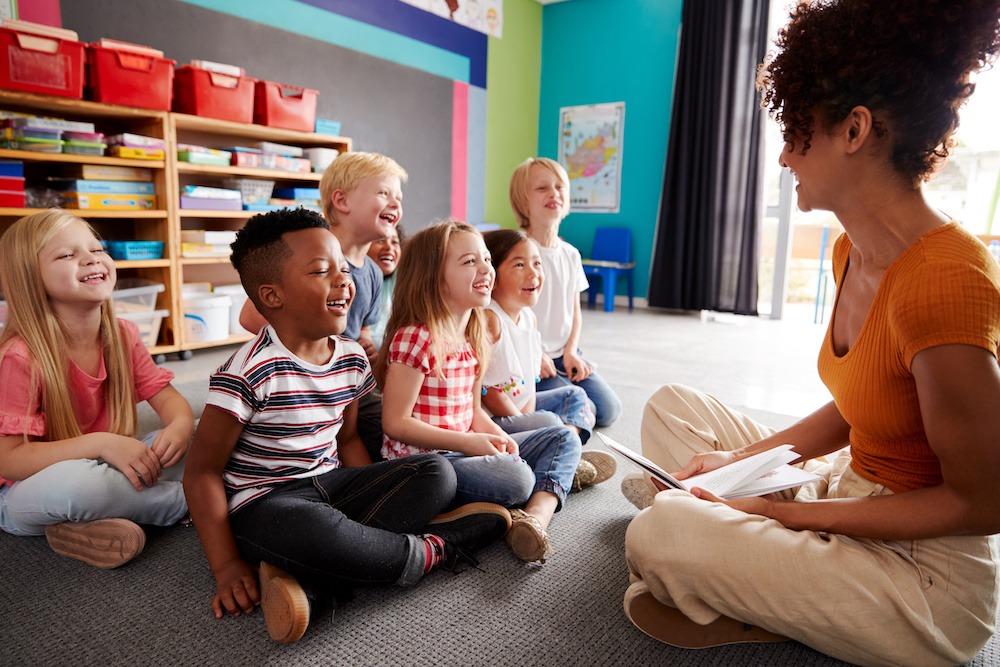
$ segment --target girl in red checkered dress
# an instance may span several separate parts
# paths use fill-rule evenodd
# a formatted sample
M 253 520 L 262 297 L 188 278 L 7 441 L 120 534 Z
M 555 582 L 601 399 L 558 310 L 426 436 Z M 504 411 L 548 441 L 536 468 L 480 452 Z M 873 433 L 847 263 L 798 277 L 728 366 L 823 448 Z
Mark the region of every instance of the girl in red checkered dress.
M 513 524 L 506 539 L 521 560 L 543 562 L 551 551 L 545 529 L 552 514 L 560 508 L 573 480 L 581 449 L 579 436 L 563 425 L 508 435 L 481 408 L 481 383 L 490 348 L 483 309 L 490 301 L 495 273 L 481 233 L 464 222 L 451 220 L 423 229 L 410 240 L 399 268 L 391 315 L 375 371 L 384 392 L 382 423 L 385 435 L 382 453 L 386 460 L 429 451 L 442 453 L 454 466 L 458 480 L 457 503 L 490 502 L 523 509 L 512 511 Z

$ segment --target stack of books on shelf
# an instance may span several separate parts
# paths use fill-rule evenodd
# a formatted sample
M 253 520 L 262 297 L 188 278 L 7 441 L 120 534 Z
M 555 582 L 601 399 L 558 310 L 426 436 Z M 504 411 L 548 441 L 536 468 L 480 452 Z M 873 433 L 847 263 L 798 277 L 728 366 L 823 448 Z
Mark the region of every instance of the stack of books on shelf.
M 197 185 L 189 185 L 181 187 L 180 198 L 180 208 L 185 209 L 208 210 L 243 210 L 241 194 L 240 189 L 221 188 Z
M 231 154 L 229 151 L 214 149 L 202 146 L 183 143 L 179 143 L 177 146 L 179 161 L 202 165 L 215 166 L 227 166 L 230 164 Z
M 165 143 L 163 139 L 130 133 L 122 133 L 108 137 L 107 141 L 110 148 L 107 154 L 121 158 L 157 160 L 165 160 Z
M 304 153 L 301 147 L 291 146 L 269 142 L 261 141 L 244 146 L 236 146 L 228 149 L 231 153 L 231 165 L 241 167 L 262 168 L 301 173 L 310 173 L 312 169 L 312 164 L 310 160 L 302 157 Z
M 182 230 L 181 257 L 195 258 L 200 257 L 228 257 L 231 253 L 230 245 L 235 241 L 237 232 L 230 231 Z
M 70 208 L 116 210 L 141 210 L 154 209 L 158 206 L 151 170 L 144 168 L 98 165 L 70 165 L 64 171 L 62 176 L 48 178 L 49 187 L 60 192 L 65 206 Z
M 0 207 L 23 208 L 26 202 L 23 165 L 21 160 L 0 160 Z
M 270 204 L 282 207 L 295 208 L 300 207 L 322 213 L 322 202 L 320 196 L 319 188 L 276 188 L 270 201 Z
M 51 153 L 74 153 L 92 155 L 103 155 L 106 148 L 103 134 L 95 131 L 95 125 L 90 122 L 74 121 L 58 118 L 42 117 L 7 111 L 0 111 L 0 148 Z

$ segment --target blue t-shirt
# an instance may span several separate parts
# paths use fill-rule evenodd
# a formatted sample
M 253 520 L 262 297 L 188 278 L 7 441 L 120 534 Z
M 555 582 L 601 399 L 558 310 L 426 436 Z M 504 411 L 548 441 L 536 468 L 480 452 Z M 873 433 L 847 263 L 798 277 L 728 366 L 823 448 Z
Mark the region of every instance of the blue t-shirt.
M 381 271 L 371 258 L 366 256 L 364 265 L 359 268 L 348 262 L 356 290 L 355 295 L 347 316 L 347 326 L 342 335 L 351 340 L 359 340 L 360 330 L 363 326 L 371 326 L 379 321 L 379 306 L 383 276 Z

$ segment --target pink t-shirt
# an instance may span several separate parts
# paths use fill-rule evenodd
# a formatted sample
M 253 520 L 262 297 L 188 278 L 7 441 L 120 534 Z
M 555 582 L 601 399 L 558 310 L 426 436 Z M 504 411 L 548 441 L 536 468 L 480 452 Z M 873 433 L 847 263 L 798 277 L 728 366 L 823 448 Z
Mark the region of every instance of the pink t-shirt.
M 44 438 L 47 431 L 45 417 L 41 408 L 42 390 L 38 380 L 40 373 L 36 370 L 36 385 L 31 382 L 33 359 L 25 341 L 16 337 L 0 359 L 0 374 L 3 378 L 0 384 L 0 435 L 28 435 Z M 71 361 L 68 376 L 71 399 L 83 433 L 107 431 L 108 417 L 103 388 L 107 378 L 103 356 L 97 377 L 89 375 Z M 148 400 L 168 385 L 174 377 L 173 373 L 156 365 L 142 342 L 136 324 L 119 319 L 125 344 L 129 348 L 137 400 Z M 12 483 L 0 477 L 0 483 L 8 485 Z
M 473 392 L 478 362 L 470 344 L 464 343 L 455 353 L 447 355 L 442 368 L 442 374 L 438 375 L 438 362 L 431 352 L 431 338 L 429 330 L 424 325 L 403 327 L 396 332 L 389 349 L 388 363 L 401 363 L 421 371 L 425 376 L 412 412 L 413 417 L 433 426 L 463 433 L 471 430 L 473 415 Z M 400 442 L 384 436 L 382 454 L 384 458 L 390 459 L 437 450 L 427 450 Z

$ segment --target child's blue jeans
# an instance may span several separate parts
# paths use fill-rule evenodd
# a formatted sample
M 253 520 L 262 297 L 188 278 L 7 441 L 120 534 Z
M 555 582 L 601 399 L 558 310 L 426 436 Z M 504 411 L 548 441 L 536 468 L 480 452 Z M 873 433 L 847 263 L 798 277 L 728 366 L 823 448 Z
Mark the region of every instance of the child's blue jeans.
M 182 486 L 183 461 L 165 470 L 155 485 L 137 491 L 123 473 L 101 460 L 89 459 L 75 459 L 58 462 L 11 486 L 0 487 L 0 529 L 8 533 L 25 536 L 43 535 L 46 526 L 71 521 L 77 522 L 108 518 L 124 518 L 143 524 L 162 526 L 172 525 L 184 517 L 188 512 Z M 149 447 L 160 431 L 156 430 L 141 439 Z
M 535 491 L 547 491 L 557 496 L 560 509 L 572 483 L 581 452 L 580 438 L 567 427 L 561 425 L 509 434 L 519 446 L 519 455 L 468 456 L 458 453 L 443 454 L 454 466 L 457 477 L 456 503 L 481 502 L 493 502 L 509 508 L 524 505 Z
M 536 393 L 535 412 L 509 416 L 493 417 L 494 421 L 507 433 L 514 433 L 552 426 L 568 425 L 578 427 L 581 444 L 587 444 L 595 424 L 595 417 L 589 398 L 583 389 L 574 385 L 568 385 Z
M 622 410 L 621 402 L 613 390 L 595 370 L 587 379 L 574 383 L 567 377 L 562 356 L 553 360 L 557 372 L 556 376 L 542 379 L 536 385 L 536 390 L 542 392 L 562 386 L 577 386 L 583 389 L 594 404 L 596 416 L 596 425 L 600 427 L 608 426 L 619 418 Z

